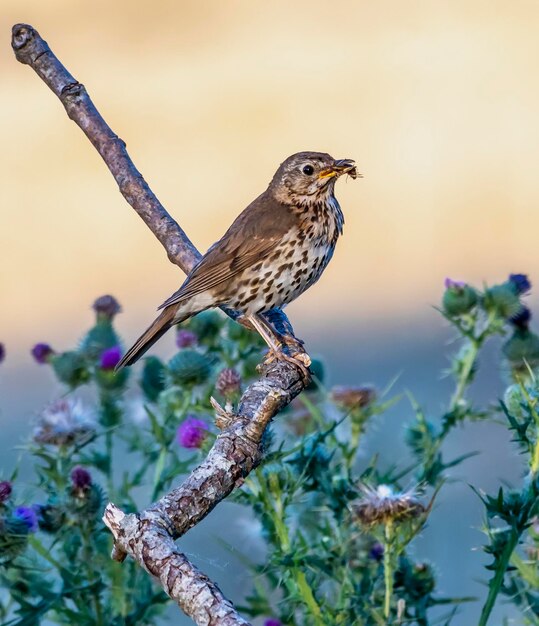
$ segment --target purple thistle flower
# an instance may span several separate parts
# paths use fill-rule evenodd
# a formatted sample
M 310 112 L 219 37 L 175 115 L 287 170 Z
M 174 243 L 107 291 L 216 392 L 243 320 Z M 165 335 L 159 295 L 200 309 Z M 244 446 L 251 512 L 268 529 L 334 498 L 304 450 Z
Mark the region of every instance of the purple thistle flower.
M 379 562 L 382 560 L 384 553 L 384 545 L 379 542 L 375 542 L 371 547 L 368 553 L 369 559 Z
M 14 516 L 19 520 L 25 524 L 29 532 L 33 533 L 38 530 L 38 519 L 36 511 L 31 507 L 21 506 L 16 508 L 14 512 Z
M 4 361 L 6 352 L 5 351 L 5 347 L 3 343 L 0 343 L 0 363 Z
M 179 349 L 191 347 L 197 344 L 197 335 L 193 332 L 189 330 L 185 329 L 179 329 L 176 335 L 176 344 Z
M 100 360 L 100 368 L 104 370 L 110 370 L 114 369 L 120 360 L 122 356 L 122 354 L 120 346 L 115 346 L 105 350 L 101 353 Z
M 264 626 L 283 626 L 282 622 L 279 620 L 275 618 L 270 618 L 266 620 L 265 619 Z
M 460 290 L 467 286 L 467 283 L 463 281 L 454 280 L 448 277 L 446 279 L 445 277 L 444 285 L 446 289 L 451 289 Z
M 516 327 L 520 329 L 526 330 L 529 326 L 530 321 L 532 316 L 531 310 L 527 307 L 523 306 L 520 311 L 509 319 L 509 322 Z
M 117 300 L 113 296 L 109 295 L 105 295 L 96 299 L 92 306 L 92 307 L 98 316 L 101 315 L 106 318 L 112 320 L 116 314 L 121 311 L 121 307 Z
M 179 425 L 176 435 L 176 442 L 182 447 L 190 449 L 195 448 L 200 448 L 207 435 L 208 427 L 205 422 L 192 416 L 188 416 L 183 423 Z
M 91 486 L 92 482 L 92 478 L 90 473 L 84 468 L 80 466 L 76 466 L 71 473 L 71 480 L 74 487 L 81 490 L 84 490 Z
M 47 363 L 50 356 L 54 354 L 54 351 L 50 345 L 45 343 L 38 343 L 32 348 L 31 353 L 37 363 L 42 364 Z
M 12 492 L 12 486 L 10 482 L 8 481 L 0 481 L 0 504 L 6 502 L 9 498 Z
M 531 283 L 528 278 L 526 274 L 509 274 L 509 281 L 515 289 L 518 295 L 523 295 L 527 293 L 531 288 Z

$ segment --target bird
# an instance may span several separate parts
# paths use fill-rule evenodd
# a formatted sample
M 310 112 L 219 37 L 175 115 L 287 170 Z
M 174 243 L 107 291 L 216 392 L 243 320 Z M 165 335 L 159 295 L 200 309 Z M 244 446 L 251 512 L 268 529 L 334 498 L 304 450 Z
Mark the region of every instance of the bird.
M 209 308 L 224 306 L 237 311 L 262 337 L 269 347 L 268 360 L 293 361 L 305 374 L 311 359 L 302 348 L 302 342 L 291 335 L 280 334 L 263 315 L 275 307 L 284 307 L 302 294 L 318 280 L 332 258 L 337 241 L 343 231 L 344 217 L 334 193 L 336 180 L 345 173 L 352 178 L 360 177 L 353 159 L 334 159 L 328 153 L 304 151 L 292 155 L 282 162 L 265 191 L 244 209 L 221 238 L 211 246 L 187 276 L 181 287 L 158 308 L 162 312 L 120 360 L 116 369 L 133 364 L 172 327 Z

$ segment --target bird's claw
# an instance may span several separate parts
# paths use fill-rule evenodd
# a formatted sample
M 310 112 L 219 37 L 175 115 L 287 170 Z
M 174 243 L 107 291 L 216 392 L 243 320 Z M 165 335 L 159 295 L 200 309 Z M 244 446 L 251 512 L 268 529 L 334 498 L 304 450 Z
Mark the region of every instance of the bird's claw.
M 276 361 L 283 361 L 291 364 L 298 368 L 305 383 L 308 384 L 312 378 L 308 367 L 311 365 L 311 358 L 305 351 L 297 351 L 291 355 L 287 354 L 281 349 L 279 350 L 270 350 L 267 355 L 264 361 L 264 365 L 268 365 Z

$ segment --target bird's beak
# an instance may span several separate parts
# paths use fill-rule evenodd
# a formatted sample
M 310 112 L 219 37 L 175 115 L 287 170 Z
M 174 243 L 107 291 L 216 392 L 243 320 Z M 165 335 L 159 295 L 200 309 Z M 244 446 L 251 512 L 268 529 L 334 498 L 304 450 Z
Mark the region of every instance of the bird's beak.
M 340 159 L 335 161 L 333 165 L 321 171 L 318 178 L 325 178 L 338 177 L 344 174 L 349 174 L 352 178 L 356 178 L 358 175 L 354 161 L 350 159 Z

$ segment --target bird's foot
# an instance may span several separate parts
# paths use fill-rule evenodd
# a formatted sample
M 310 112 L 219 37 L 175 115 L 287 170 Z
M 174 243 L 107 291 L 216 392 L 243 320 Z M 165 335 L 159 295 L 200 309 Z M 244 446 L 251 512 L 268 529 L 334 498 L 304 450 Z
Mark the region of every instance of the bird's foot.
M 299 353 L 306 355 L 304 347 L 304 341 L 298 338 L 291 334 L 279 334 L 278 337 L 280 342 L 288 347 L 294 354 Z M 309 366 L 310 364 L 310 357 L 309 359 Z
M 270 349 L 264 361 L 264 365 L 268 365 L 275 361 L 283 361 L 291 364 L 298 368 L 305 383 L 309 383 L 311 379 L 311 375 L 308 367 L 311 365 L 311 358 L 303 349 L 294 351 L 293 354 L 287 354 L 281 348 L 277 350 Z M 293 346 L 297 349 L 298 343 Z

